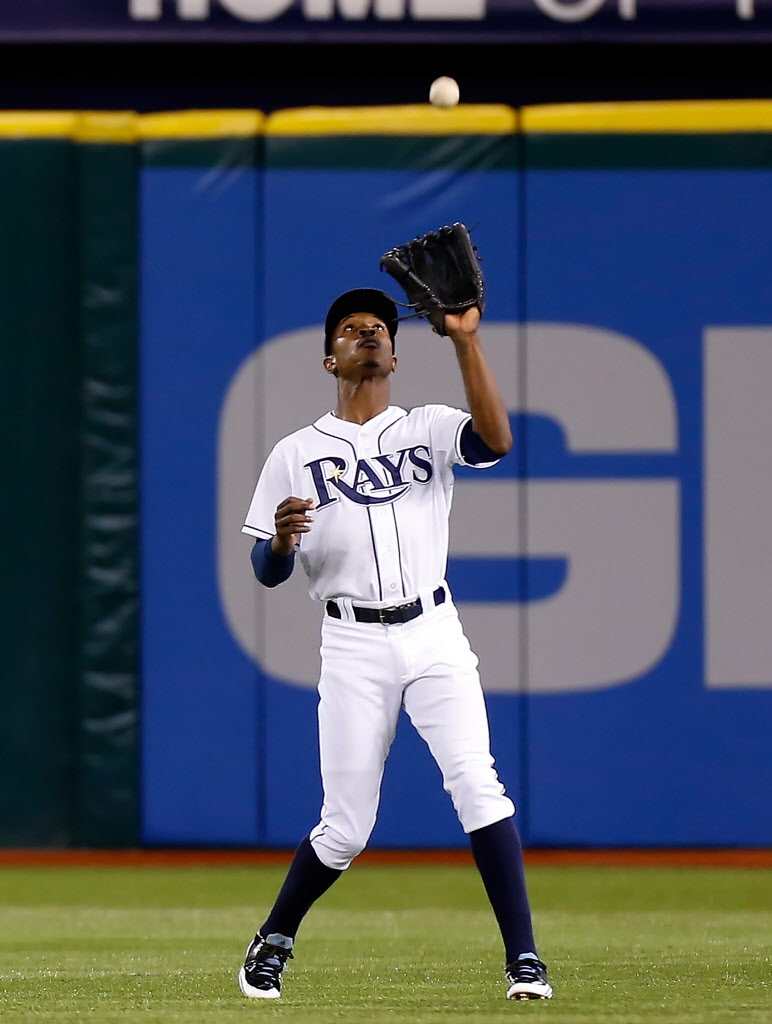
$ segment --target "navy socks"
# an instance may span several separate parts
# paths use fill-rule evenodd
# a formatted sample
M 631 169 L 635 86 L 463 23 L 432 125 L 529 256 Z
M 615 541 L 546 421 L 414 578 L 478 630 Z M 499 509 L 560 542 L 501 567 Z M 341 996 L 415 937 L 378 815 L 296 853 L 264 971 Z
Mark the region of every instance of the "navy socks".
M 322 863 L 314 851 L 307 835 L 300 843 L 296 851 L 286 877 L 268 918 L 260 929 L 260 933 L 263 937 L 275 933 L 294 939 L 302 920 L 314 902 L 326 892 L 343 872 L 329 868 Z
M 513 818 L 509 817 L 493 824 L 469 833 L 472 852 L 504 941 L 506 963 L 510 964 L 524 953 L 537 953 L 536 949 L 524 871 L 521 841 Z
M 486 892 L 501 932 L 507 965 L 524 953 L 537 954 L 524 872 L 522 848 L 514 820 L 510 817 L 469 833 L 472 852 Z M 301 923 L 310 908 L 343 873 L 322 864 L 306 835 L 299 845 L 270 914 L 260 929 L 262 936 L 275 933 L 294 939 Z

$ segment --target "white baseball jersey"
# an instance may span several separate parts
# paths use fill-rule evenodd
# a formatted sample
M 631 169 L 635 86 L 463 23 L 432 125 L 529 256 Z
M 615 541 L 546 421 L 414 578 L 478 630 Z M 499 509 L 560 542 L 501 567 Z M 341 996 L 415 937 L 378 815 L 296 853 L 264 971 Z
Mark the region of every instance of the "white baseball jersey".
M 309 581 L 309 595 L 317 601 L 347 597 L 357 601 L 388 605 L 409 600 L 443 582 L 446 573 L 451 505 L 454 481 L 453 465 L 466 463 L 459 449 L 461 430 L 471 418 L 470 412 L 434 403 L 407 411 L 393 405 L 362 425 L 340 419 L 331 413 L 280 440 L 272 449 L 260 474 L 242 532 L 267 540 L 275 534 L 274 516 L 278 503 L 290 496 L 314 499 L 313 524 L 300 538 L 299 556 Z M 496 460 L 475 465 L 481 469 L 495 465 Z

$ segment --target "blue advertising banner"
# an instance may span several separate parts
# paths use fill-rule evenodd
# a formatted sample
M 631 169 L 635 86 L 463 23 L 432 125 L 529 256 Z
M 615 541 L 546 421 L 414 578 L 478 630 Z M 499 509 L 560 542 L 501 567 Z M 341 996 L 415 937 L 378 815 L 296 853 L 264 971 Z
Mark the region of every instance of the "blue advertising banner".
M 376 258 L 400 239 L 460 217 L 479 226 L 480 243 L 491 253 L 489 309 L 504 374 L 516 349 L 518 237 L 515 111 L 493 106 L 437 117 L 432 109 L 400 113 L 400 136 L 383 133 L 395 120 L 391 109 L 331 112 L 314 124 L 304 110 L 266 118 L 264 169 L 238 165 L 229 139 L 190 140 L 189 116 L 180 114 L 180 137 L 145 142 L 141 197 L 143 308 L 142 324 L 143 832 L 144 842 L 291 846 L 317 821 L 321 804 L 316 728 L 320 607 L 310 599 L 304 572 L 270 592 L 256 584 L 248 557 L 253 539 L 240 532 L 260 467 L 277 437 L 326 411 L 335 396 L 329 376 L 322 369 L 321 324 L 331 299 L 351 285 L 386 286 Z M 390 757 L 374 842 L 384 845 L 457 845 L 465 840 L 431 755 L 407 721 L 402 722 Z M 432 399 L 464 406 L 463 390 L 453 355 L 423 324 L 400 327 L 401 368 L 393 399 L 409 407 Z M 497 591 L 485 587 L 485 572 L 497 571 L 511 600 L 514 564 L 463 540 L 450 576 L 482 625 L 501 622 Z M 518 801 L 521 764 L 517 694 L 491 694 L 491 724 L 500 772 Z M 475 481 L 458 487 L 461 502 L 482 500 Z M 518 472 L 514 454 L 502 471 L 506 477 Z M 509 608 L 504 609 L 505 629 L 512 634 Z M 443 134 L 452 123 L 458 135 Z
M 460 218 L 472 227 L 484 260 L 488 301 L 481 335 L 512 417 L 516 448 L 490 471 L 458 470 L 454 491 L 447 579 L 480 666 L 498 769 L 518 807 L 518 826 L 530 846 L 769 846 L 772 826 L 763 796 L 772 789 L 772 469 L 772 337 L 770 191 L 770 103 L 703 103 L 524 109 L 478 107 L 452 113 L 455 132 L 443 135 L 433 112 L 404 108 L 283 111 L 266 118 L 261 162 L 248 166 L 213 141 L 158 143 L 142 171 L 143 754 L 144 842 L 291 846 L 317 821 L 320 799 L 315 715 L 321 615 L 302 571 L 271 591 L 255 583 L 242 524 L 262 462 L 276 440 L 328 410 L 335 395 L 322 368 L 322 319 L 332 297 L 350 286 L 384 286 L 376 257 L 400 240 Z M 466 843 L 428 750 L 404 721 L 387 764 L 374 846 L 447 847 Z M 392 400 L 407 408 L 430 402 L 466 406 L 454 354 L 424 323 L 401 325 Z M 496 509 L 495 525 L 480 520 L 483 509 Z
M 4 4 L 0 10 L 0 41 L 244 41 L 248 40 L 404 42 L 424 40 L 512 42 L 586 41 L 640 42 L 655 41 L 760 41 L 772 38 L 772 4 L 767 0 L 27 0 L 22 4 Z
M 144 579 L 141 607 L 143 677 L 142 699 L 143 835 L 150 842 L 206 844 L 220 841 L 248 845 L 259 840 L 259 792 L 264 783 L 259 752 L 260 709 L 256 670 L 233 645 L 223 620 L 217 590 L 216 507 L 213 482 L 217 463 L 217 419 L 233 368 L 253 348 L 258 331 L 260 172 L 257 159 L 260 118 L 257 114 L 235 112 L 225 116 L 144 117 L 140 193 L 141 330 L 142 572 Z
M 570 573 L 560 596 L 528 604 L 529 678 L 529 839 L 537 845 L 761 845 L 772 837 L 758 794 L 772 787 L 772 649 L 766 624 L 771 610 L 768 456 L 764 453 L 772 383 L 772 313 L 766 268 L 772 256 L 772 233 L 764 215 L 769 183 L 768 157 L 760 135 L 739 128 L 754 104 L 633 105 L 537 109 L 525 113 L 528 348 L 528 547 L 534 553 L 563 551 Z

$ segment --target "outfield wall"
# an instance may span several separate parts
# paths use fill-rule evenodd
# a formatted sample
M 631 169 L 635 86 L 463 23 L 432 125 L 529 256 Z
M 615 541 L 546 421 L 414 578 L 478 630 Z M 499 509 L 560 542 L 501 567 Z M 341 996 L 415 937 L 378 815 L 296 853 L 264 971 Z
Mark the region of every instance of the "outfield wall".
M 262 458 L 279 437 L 331 407 L 334 391 L 321 366 L 321 324 L 331 297 L 352 286 L 390 287 L 377 267 L 381 251 L 453 219 L 469 224 L 483 257 L 488 297 L 483 340 L 501 380 L 518 444 L 493 472 L 458 471 L 448 577 L 480 662 L 499 771 L 516 801 L 524 840 L 531 846 L 771 845 L 764 795 L 772 789 L 772 570 L 770 430 L 772 377 L 771 227 L 772 102 L 710 102 L 555 107 L 464 106 L 445 112 L 416 107 L 100 114 L 0 115 L 9 369 L 3 419 L 17 501 L 2 623 L 7 659 L 0 741 L 7 755 L 0 842 L 10 845 L 291 846 L 316 819 L 321 797 L 316 759 L 315 692 L 321 611 L 308 597 L 301 571 L 275 592 L 261 591 L 250 573 L 250 539 L 239 532 Z M 404 722 L 388 763 L 374 846 L 466 845 L 429 754 Z M 423 324 L 401 326 L 394 402 L 465 402 L 452 351 Z

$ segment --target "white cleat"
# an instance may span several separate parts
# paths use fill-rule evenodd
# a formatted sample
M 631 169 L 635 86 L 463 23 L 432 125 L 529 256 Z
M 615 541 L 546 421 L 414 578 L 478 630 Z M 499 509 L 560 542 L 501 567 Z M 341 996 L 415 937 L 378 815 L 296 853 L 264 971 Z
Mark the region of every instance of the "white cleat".
M 239 972 L 238 977 L 239 986 L 242 993 L 249 998 L 278 999 L 281 995 L 280 988 L 270 987 L 272 988 L 257 988 L 250 985 L 246 977 L 245 967 L 242 967 Z
M 293 957 L 292 951 L 293 939 L 277 934 L 271 934 L 265 939 L 257 933 L 254 939 L 247 948 L 244 965 L 239 970 L 238 979 L 240 990 L 247 998 L 270 999 L 278 999 L 281 995 L 281 977 L 286 965 L 287 960 Z
M 506 977 L 509 984 L 506 998 L 515 1000 L 550 999 L 554 991 L 547 981 L 547 968 L 539 959 L 533 957 L 519 959 L 508 965 L 506 969 Z

